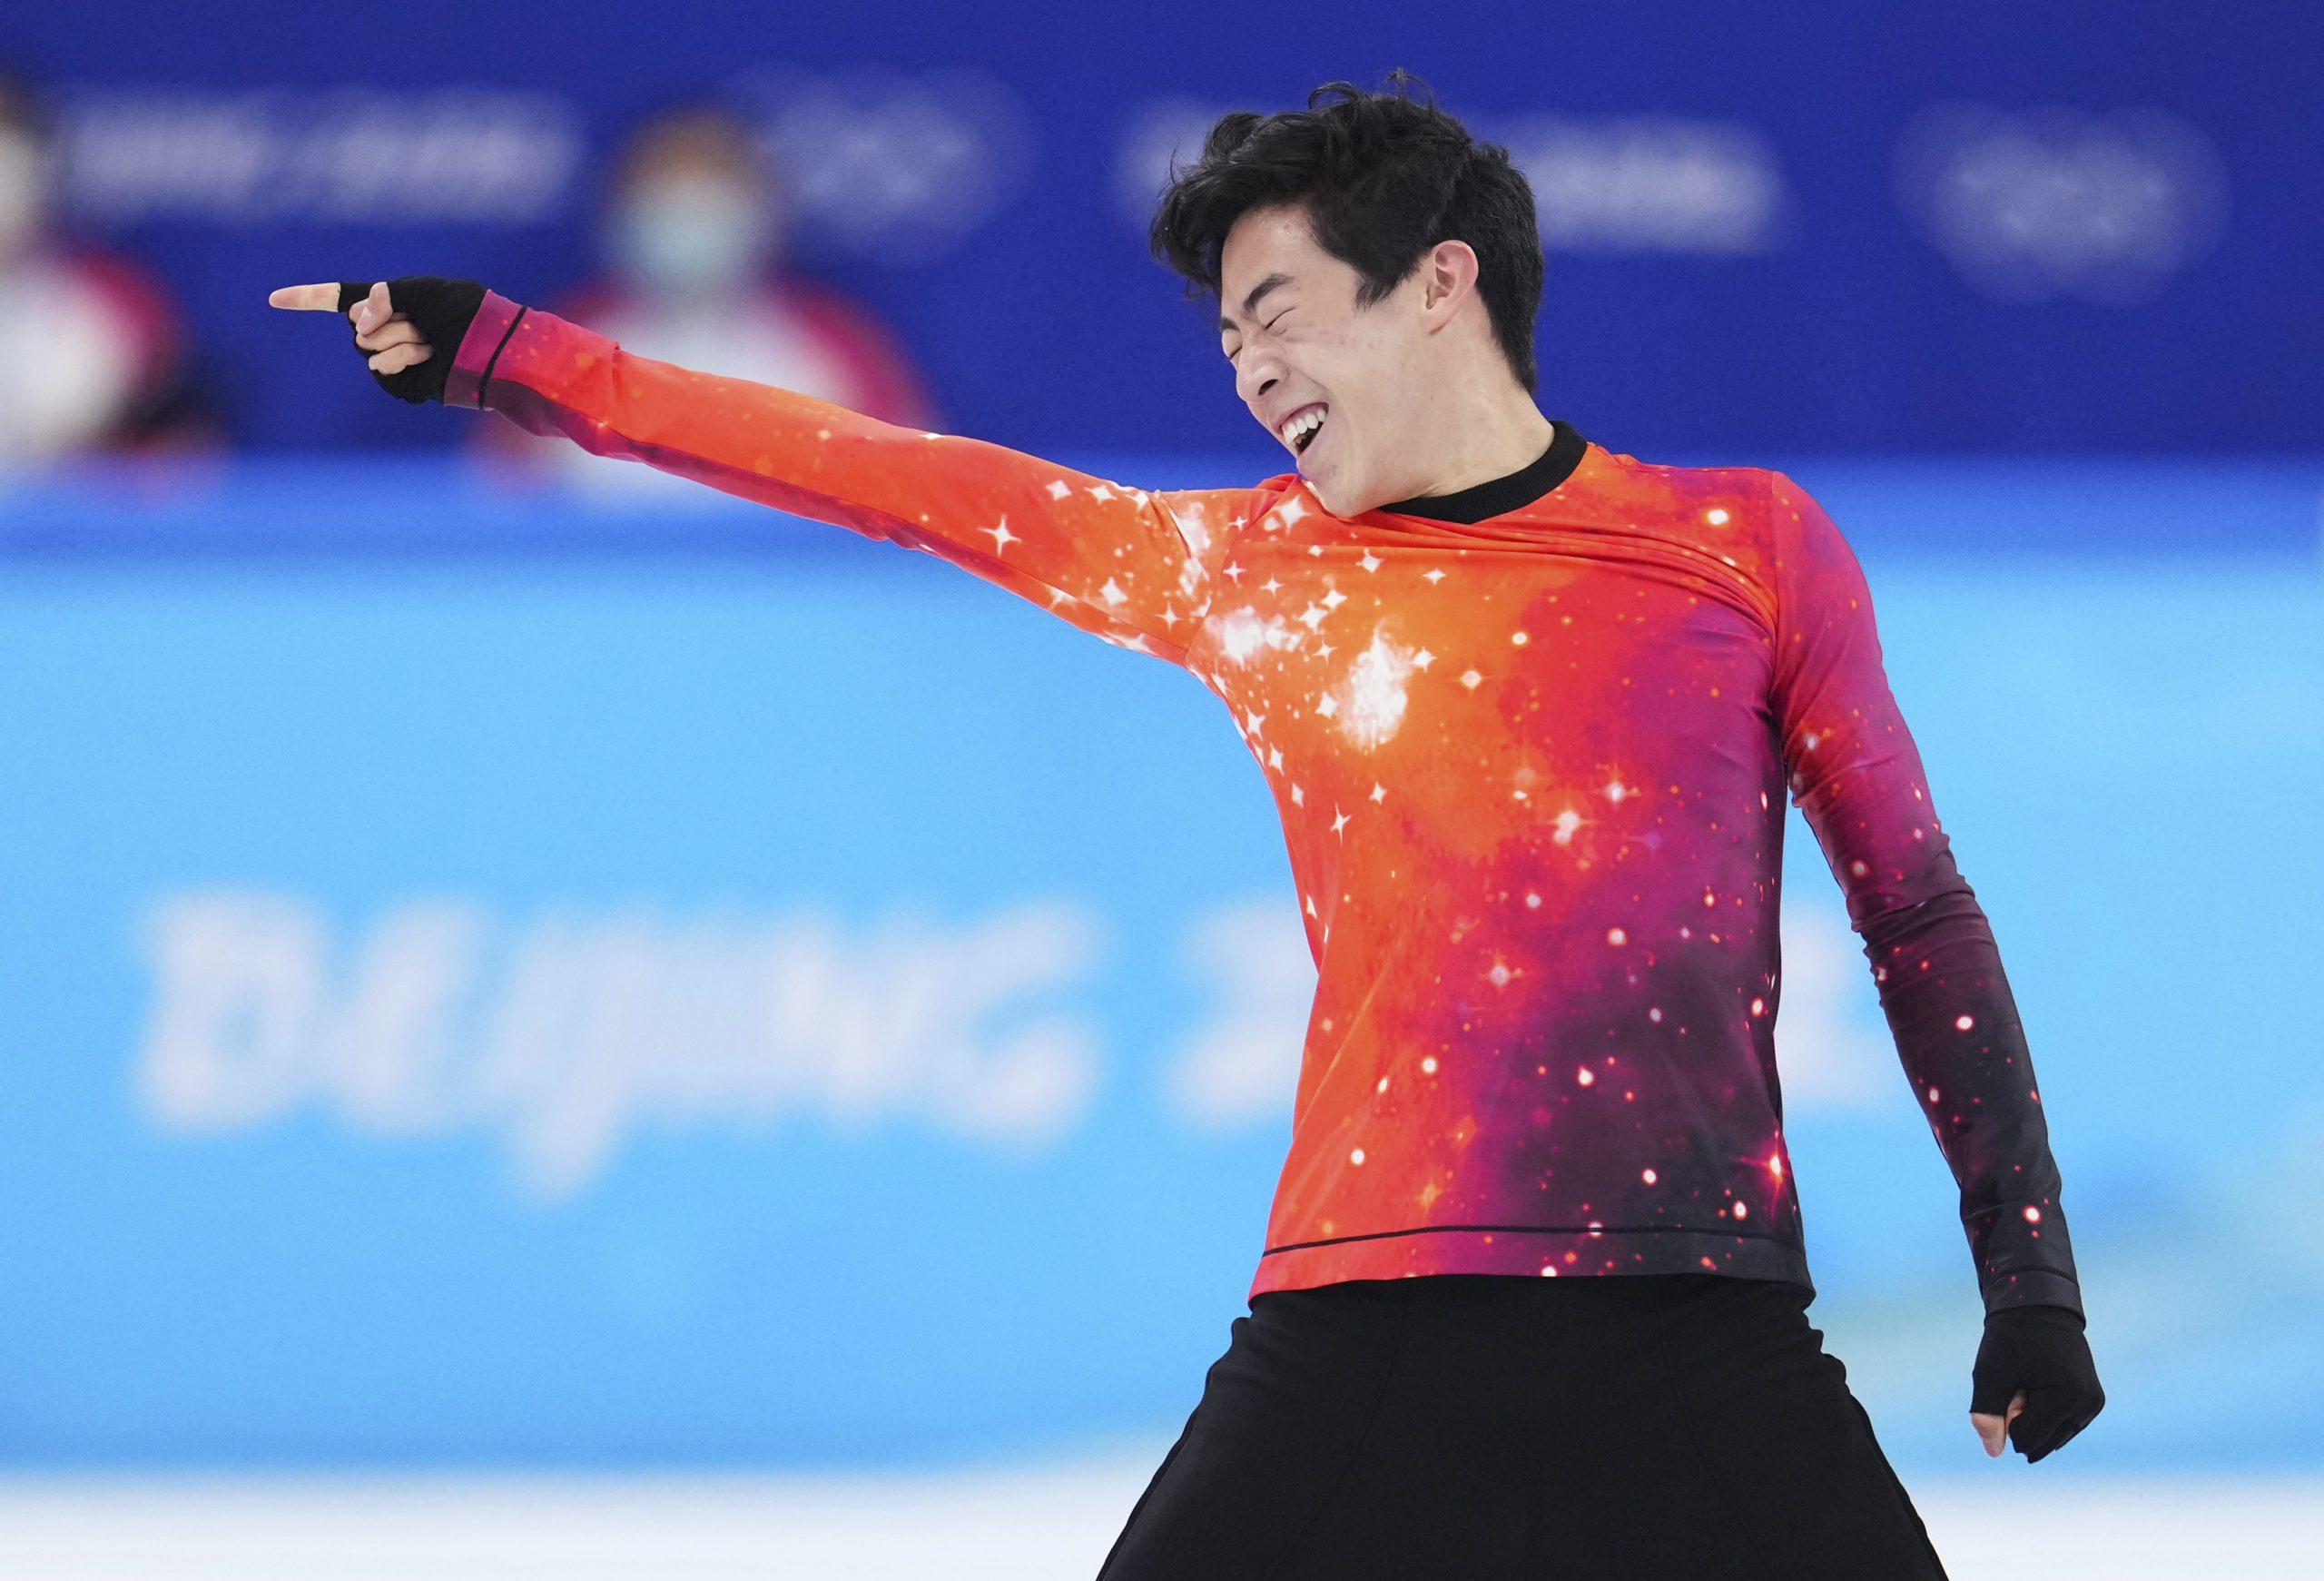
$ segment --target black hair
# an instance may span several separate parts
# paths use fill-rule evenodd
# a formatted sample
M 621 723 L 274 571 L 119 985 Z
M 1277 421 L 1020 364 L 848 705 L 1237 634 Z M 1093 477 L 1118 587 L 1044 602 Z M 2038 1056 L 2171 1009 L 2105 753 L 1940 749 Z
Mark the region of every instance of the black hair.
M 1521 385 L 1531 393 L 1538 384 L 1532 337 L 1546 271 L 1531 188 L 1503 147 L 1475 140 L 1419 79 L 1399 67 L 1378 94 L 1339 81 L 1311 92 L 1306 110 L 1275 113 L 1230 112 L 1212 125 L 1196 163 L 1181 172 L 1174 160 L 1148 237 L 1155 257 L 1187 281 L 1187 297 L 1218 296 L 1223 242 L 1237 219 L 1254 208 L 1286 203 L 1302 208 L 1319 247 L 1359 272 L 1357 304 L 1368 307 L 1387 296 L 1439 242 L 1467 242 L 1479 258 L 1479 288 L 1499 347 Z M 1418 103 L 1404 92 L 1409 85 L 1422 90 Z

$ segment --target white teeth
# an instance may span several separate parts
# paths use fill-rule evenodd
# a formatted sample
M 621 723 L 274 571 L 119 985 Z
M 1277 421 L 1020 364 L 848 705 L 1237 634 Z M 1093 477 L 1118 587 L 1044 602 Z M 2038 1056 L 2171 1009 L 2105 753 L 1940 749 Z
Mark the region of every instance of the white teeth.
M 1279 432 L 1284 443 L 1296 450 L 1300 440 L 1314 429 L 1320 427 L 1324 416 L 1324 408 L 1312 407 L 1285 421 Z

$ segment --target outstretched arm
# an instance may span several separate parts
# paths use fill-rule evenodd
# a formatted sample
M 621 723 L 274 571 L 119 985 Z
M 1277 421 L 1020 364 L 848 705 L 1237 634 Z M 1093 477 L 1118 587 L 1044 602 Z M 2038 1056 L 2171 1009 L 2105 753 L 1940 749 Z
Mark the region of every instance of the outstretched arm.
M 1210 594 L 1210 574 L 1254 498 L 1248 489 L 1152 492 L 1111 482 L 986 441 L 899 427 L 798 392 L 686 369 L 629 353 L 608 338 L 487 291 L 463 321 L 448 360 L 421 323 L 399 325 L 385 282 L 360 299 L 335 285 L 295 287 L 273 293 L 275 306 L 348 311 L 380 380 L 421 378 L 448 405 L 489 408 L 534 433 L 563 435 L 595 454 L 639 461 L 790 512 L 936 555 L 1034 602 L 1117 645 L 1181 663 Z

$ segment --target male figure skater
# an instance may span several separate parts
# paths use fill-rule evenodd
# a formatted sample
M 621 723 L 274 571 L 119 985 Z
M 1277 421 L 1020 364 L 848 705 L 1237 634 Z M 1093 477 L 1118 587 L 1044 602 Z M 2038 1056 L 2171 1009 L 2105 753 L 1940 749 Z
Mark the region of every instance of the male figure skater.
M 1834 523 L 1788 477 L 1761 469 L 1658 467 L 1600 447 L 1538 410 L 1532 332 L 1544 265 L 1526 181 L 1398 74 L 1383 93 L 1329 84 L 1301 112 L 1225 116 L 1161 200 L 1153 246 L 1207 301 L 1240 397 L 1297 465 L 1254 487 L 1149 492 L 974 440 L 893 427 L 795 393 L 659 363 L 468 282 L 426 278 L 285 288 L 275 305 L 350 312 L 375 376 L 403 399 L 491 409 L 527 428 L 942 558 L 1109 641 L 1181 666 L 1220 696 L 1275 795 L 1319 973 L 1285 1163 L 1250 1300 L 1193 1414 L 1106 1561 L 1106 1581 L 1249 1577 L 1918 1578 L 1944 1574 L 1923 1527 L 1816 1328 L 1775 1062 L 1779 859 L 1787 791 L 1803 811 L 1845 893 L 1911 1086 L 1955 1177 L 1985 1311 L 1969 1408 L 1989 1453 L 2046 1457 L 2102 1407 L 2034 1074 L 1988 924 L 1956 867 L 1884 669 L 1866 579 Z

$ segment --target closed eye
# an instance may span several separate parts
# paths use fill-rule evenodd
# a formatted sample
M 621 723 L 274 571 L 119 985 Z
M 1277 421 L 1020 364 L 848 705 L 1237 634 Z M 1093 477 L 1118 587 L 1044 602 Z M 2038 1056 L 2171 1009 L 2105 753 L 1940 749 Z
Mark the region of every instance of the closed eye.
M 1283 312 L 1278 313 L 1275 319 L 1267 322 L 1263 328 L 1268 332 L 1273 332 L 1276 324 L 1280 323 L 1284 318 L 1287 316 L 1291 309 L 1285 309 Z M 1225 353 L 1226 360 L 1232 363 L 1242 348 L 1238 345 L 1236 351 Z

